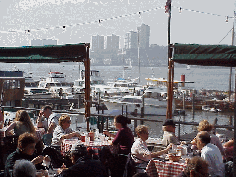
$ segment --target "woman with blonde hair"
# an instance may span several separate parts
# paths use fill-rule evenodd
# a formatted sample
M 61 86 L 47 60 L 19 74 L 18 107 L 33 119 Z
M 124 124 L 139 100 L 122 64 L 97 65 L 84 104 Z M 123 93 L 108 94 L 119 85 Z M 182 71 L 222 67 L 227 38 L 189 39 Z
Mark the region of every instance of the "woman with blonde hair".
M 14 134 L 17 136 L 19 136 L 24 133 L 27 132 L 34 134 L 35 134 L 35 128 L 32 123 L 28 113 L 24 110 L 19 110 L 16 112 L 16 116 L 14 122 L 12 123 L 7 127 L 6 134 L 10 134 L 9 133 L 13 128 L 14 130 Z
M 135 131 L 138 136 L 138 137 L 134 143 L 133 144 L 131 150 L 132 158 L 136 164 L 140 167 L 146 167 L 148 163 L 151 158 L 157 157 L 163 154 L 167 154 L 173 144 L 171 142 L 165 149 L 160 151 L 154 152 L 149 151 L 148 146 L 147 148 L 146 140 L 147 140 L 149 136 L 148 127 L 144 125 L 138 125 L 135 129 Z M 143 172 L 143 170 L 138 170 L 138 172 Z

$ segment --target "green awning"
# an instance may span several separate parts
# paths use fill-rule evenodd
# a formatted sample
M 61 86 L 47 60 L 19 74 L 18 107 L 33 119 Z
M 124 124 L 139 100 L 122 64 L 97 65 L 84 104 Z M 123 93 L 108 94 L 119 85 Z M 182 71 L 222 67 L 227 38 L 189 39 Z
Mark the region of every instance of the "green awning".
M 236 65 L 236 46 L 220 45 L 209 45 L 189 44 L 180 44 L 176 43 L 175 45 L 174 43 L 174 50 L 173 61 L 178 63 L 192 65 L 213 66 L 220 66 L 235 67 Z
M 58 45 L 38 46 L 34 46 L 12 47 L 0 47 L 0 62 L 11 63 L 50 63 L 71 62 L 83 62 L 83 61 L 86 57 L 86 46 L 90 45 L 89 44 L 83 43 L 79 43 L 81 44 L 74 44 Z

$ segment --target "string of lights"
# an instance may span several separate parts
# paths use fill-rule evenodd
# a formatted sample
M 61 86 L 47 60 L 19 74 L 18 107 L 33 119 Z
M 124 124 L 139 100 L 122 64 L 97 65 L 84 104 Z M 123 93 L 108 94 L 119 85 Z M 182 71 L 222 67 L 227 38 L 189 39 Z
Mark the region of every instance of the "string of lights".
M 226 18 L 226 20 L 225 20 L 227 23 L 230 18 L 235 18 L 233 17 L 220 15 L 218 14 L 211 13 L 199 11 L 190 9 L 185 9 L 181 7 L 171 6 L 174 8 L 175 8 L 179 9 L 179 13 L 182 13 L 183 10 L 192 12 L 204 14 L 209 15 L 215 16 L 222 17 L 222 16 Z
M 27 34 L 33 32 L 49 30 L 59 29 L 63 29 L 64 30 L 69 27 L 73 27 L 85 25 L 92 24 L 100 24 L 103 22 L 111 20 L 115 20 L 121 18 L 123 18 L 131 16 L 139 15 L 140 18 L 142 14 L 145 13 L 160 9 L 166 9 L 163 7 L 157 7 L 155 8 L 149 9 L 141 11 L 136 12 L 134 13 L 126 14 L 109 18 L 94 20 L 96 21 L 85 22 L 73 24 L 66 25 L 60 26 L 49 27 L 41 28 L 32 29 L 22 30 L 14 30 L 4 31 L 0 31 L 0 33 L 25 33 Z M 179 9 L 179 12 L 180 14 L 183 10 L 193 12 L 209 15 L 218 16 L 222 16 L 222 15 L 215 14 L 206 12 L 196 11 L 198 10 L 185 9 L 181 7 L 171 6 L 171 7 Z M 226 16 L 223 17 L 226 17 L 226 21 L 227 23 L 230 18 L 234 18 L 235 17 Z

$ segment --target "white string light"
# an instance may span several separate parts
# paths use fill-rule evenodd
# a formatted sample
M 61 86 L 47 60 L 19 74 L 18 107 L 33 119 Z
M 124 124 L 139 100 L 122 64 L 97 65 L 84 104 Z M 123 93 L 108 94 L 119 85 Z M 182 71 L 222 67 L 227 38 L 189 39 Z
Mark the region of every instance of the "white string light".
M 33 29 L 21 30 L 14 30 L 4 31 L 0 31 L 0 33 L 19 33 L 17 32 L 25 33 L 29 33 L 37 31 L 51 30 L 58 29 L 62 28 L 64 32 L 65 31 L 67 27 L 72 27 L 85 25 L 92 24 L 101 24 L 103 22 L 111 20 L 115 20 L 120 18 L 124 18 L 130 16 L 139 15 L 140 18 L 141 16 L 141 14 L 144 13 L 160 9 L 166 9 L 163 7 L 156 7 L 156 8 L 145 10 L 129 14 L 126 14 L 109 18 L 96 20 L 94 21 L 80 23 L 74 24 L 65 25 L 61 26 L 49 27 Z M 194 12 L 199 13 L 216 16 L 223 16 L 221 15 L 210 13 L 204 12 L 188 9 L 183 9 L 182 7 L 178 7 L 172 6 L 171 7 L 179 9 L 179 13 L 180 13 L 184 10 Z M 226 18 L 226 22 L 228 22 L 229 18 L 235 18 L 233 17 L 225 16 Z
M 225 19 L 226 23 L 228 22 L 228 18 L 230 17 L 226 16 L 226 21 Z

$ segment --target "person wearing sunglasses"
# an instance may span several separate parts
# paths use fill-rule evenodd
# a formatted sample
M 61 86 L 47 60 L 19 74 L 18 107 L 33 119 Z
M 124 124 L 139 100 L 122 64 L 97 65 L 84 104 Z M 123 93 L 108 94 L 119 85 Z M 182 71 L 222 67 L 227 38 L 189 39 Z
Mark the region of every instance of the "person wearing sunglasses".
M 60 146 L 63 139 L 71 139 L 73 137 L 78 137 L 82 136 L 77 132 L 75 132 L 70 128 L 69 128 L 71 124 L 71 120 L 69 116 L 67 115 L 62 115 L 59 119 L 59 124 L 55 129 L 53 133 L 52 144 L 52 146 Z

